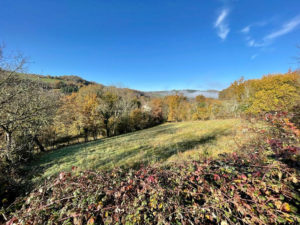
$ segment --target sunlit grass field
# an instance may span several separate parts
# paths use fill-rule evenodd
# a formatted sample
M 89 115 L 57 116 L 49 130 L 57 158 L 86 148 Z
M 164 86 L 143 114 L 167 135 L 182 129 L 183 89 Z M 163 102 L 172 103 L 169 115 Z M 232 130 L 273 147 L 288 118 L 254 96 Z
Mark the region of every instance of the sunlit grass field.
M 29 79 L 33 81 L 39 81 L 47 83 L 53 83 L 61 81 L 61 80 L 53 78 L 49 78 L 46 76 L 39 77 L 39 76 L 31 74 L 26 74 L 20 73 L 17 75 L 21 78 L 24 78 Z
M 219 153 L 232 152 L 238 149 L 238 145 L 242 144 L 255 137 L 249 131 L 245 132 L 244 128 L 246 122 L 238 119 L 229 119 L 227 120 L 193 121 L 189 122 L 167 123 L 151 128 L 127 134 L 95 141 L 87 143 L 75 145 L 48 152 L 43 154 L 29 166 L 31 171 L 40 171 L 35 176 L 34 180 L 37 181 L 63 171 L 70 171 L 73 165 L 79 168 L 79 170 L 100 169 L 110 169 L 117 166 L 126 168 L 158 163 L 163 164 L 171 162 L 178 162 L 198 159 L 202 159 L 206 157 L 217 157 Z

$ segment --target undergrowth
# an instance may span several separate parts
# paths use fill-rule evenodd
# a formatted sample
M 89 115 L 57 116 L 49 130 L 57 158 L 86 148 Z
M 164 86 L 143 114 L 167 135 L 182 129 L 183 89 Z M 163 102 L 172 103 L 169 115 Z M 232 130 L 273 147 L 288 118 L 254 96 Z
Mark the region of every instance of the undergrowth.
M 3 215 L 9 220 L 6 224 L 129 224 L 274 224 L 300 224 L 300 218 L 298 209 L 300 204 L 299 189 L 299 131 L 289 120 L 286 113 L 267 114 L 266 120 L 271 126 L 267 129 L 254 130 L 260 135 L 254 140 L 241 147 L 238 153 L 223 154 L 217 159 L 159 166 L 149 166 L 134 170 L 125 170 L 118 168 L 108 172 L 82 171 L 78 172 L 75 166 L 72 172 L 61 172 L 58 177 L 48 180 L 29 194 L 26 198 L 18 199 Z

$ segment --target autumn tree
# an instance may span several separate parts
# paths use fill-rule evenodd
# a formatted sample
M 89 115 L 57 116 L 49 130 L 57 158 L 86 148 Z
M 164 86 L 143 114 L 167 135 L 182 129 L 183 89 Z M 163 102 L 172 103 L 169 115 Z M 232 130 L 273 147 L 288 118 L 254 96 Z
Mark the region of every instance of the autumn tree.
M 284 74 L 280 74 L 270 75 L 265 76 L 261 79 L 257 79 L 245 81 L 241 80 L 234 82 L 231 86 L 224 90 L 220 92 L 220 99 L 226 102 L 226 105 L 231 108 L 231 110 L 235 115 L 239 115 L 239 113 L 257 114 L 274 111 L 290 110 L 296 105 L 299 98 L 299 75 L 296 71 Z
M 57 111 L 54 122 L 53 127 L 57 136 L 60 137 L 67 137 L 76 136 L 80 135 L 81 132 L 80 115 L 81 110 L 79 109 L 79 105 L 77 101 L 76 100 L 78 96 L 78 94 L 77 93 L 73 93 L 69 95 L 62 96 L 61 101 L 61 105 Z
M 195 101 L 198 105 L 202 106 L 200 105 L 204 106 L 206 101 L 206 100 L 205 96 L 201 95 L 199 95 L 195 97 Z
M 111 134 L 114 135 L 120 134 L 122 133 L 126 133 L 134 130 L 132 123 L 131 113 L 135 110 L 141 110 L 142 108 L 143 101 L 142 97 L 137 95 L 134 91 L 126 88 L 120 88 L 110 87 L 119 97 L 117 102 L 116 103 L 116 108 L 118 109 L 118 113 L 115 114 L 111 120 Z
M 151 100 L 149 104 L 151 108 L 151 112 L 155 123 L 158 124 L 162 122 L 166 119 L 167 113 L 167 108 L 164 103 L 163 99 L 159 98 L 155 98 Z
M 63 96 L 61 100 L 62 104 L 57 113 L 54 126 L 58 139 L 64 141 L 69 142 L 69 140 L 83 135 L 86 141 L 91 135 L 95 140 L 99 134 L 109 137 L 109 136 L 116 135 L 151 126 L 161 123 L 164 119 L 159 107 L 165 108 L 164 102 L 160 102 L 155 109 L 148 99 L 141 96 L 136 92 L 127 88 L 105 87 L 94 84 L 80 88 L 79 92 Z M 155 110 L 156 115 L 152 114 Z
M 249 97 L 249 106 L 244 110 L 248 113 L 256 114 L 264 112 L 279 111 L 288 111 L 292 109 L 296 104 L 299 99 L 299 94 L 300 86 L 299 79 L 300 77 L 298 73 L 294 72 L 295 73 L 289 73 L 282 75 L 270 75 L 266 76 L 259 80 L 253 81 L 253 88 L 255 89 L 255 93 Z
M 165 99 L 165 101 L 168 106 L 168 120 L 171 121 L 179 121 L 188 120 L 189 118 L 189 114 L 190 106 L 187 100 L 187 98 L 182 95 L 180 95 L 176 94 L 176 95 L 167 96 Z
M 204 120 L 210 118 L 212 109 L 212 103 L 209 99 L 202 95 L 198 95 L 197 97 L 196 95 L 195 101 L 192 118 L 195 120 L 200 120 L 198 119 Z
M 98 112 L 103 124 L 106 134 L 108 138 L 111 134 L 111 129 L 115 123 L 116 121 L 120 116 L 122 112 L 121 111 L 121 107 L 120 101 L 121 103 L 121 98 L 117 93 L 115 88 L 111 87 L 110 88 L 106 88 L 101 91 L 98 95 L 99 101 L 99 107 L 97 108 L 97 112 Z
M 78 112 L 77 119 L 76 118 L 77 123 L 76 127 L 82 131 L 86 141 L 88 140 L 88 136 L 91 135 L 95 140 L 100 132 L 102 124 L 101 121 L 101 115 L 99 111 L 100 105 L 99 93 L 102 91 L 102 86 L 98 85 L 89 85 L 81 88 L 76 96 L 76 104 Z

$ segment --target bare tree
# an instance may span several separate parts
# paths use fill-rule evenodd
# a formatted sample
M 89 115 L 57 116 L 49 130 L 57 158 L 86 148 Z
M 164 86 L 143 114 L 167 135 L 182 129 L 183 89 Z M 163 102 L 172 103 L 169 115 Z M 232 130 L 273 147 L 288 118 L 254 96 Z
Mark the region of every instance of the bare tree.
M 44 84 L 21 77 L 19 73 L 22 72 L 25 62 L 24 58 L 20 55 L 6 58 L 3 54 L 3 48 L 1 48 L 0 66 L 0 129 L 5 133 L 6 139 L 5 137 L 6 144 L 2 148 L 2 152 L 7 160 L 11 162 L 20 161 L 23 154 L 30 154 L 34 142 L 43 152 L 44 148 L 39 139 L 39 133 L 46 125 L 50 123 L 56 108 L 57 100 L 57 94 L 44 88 Z

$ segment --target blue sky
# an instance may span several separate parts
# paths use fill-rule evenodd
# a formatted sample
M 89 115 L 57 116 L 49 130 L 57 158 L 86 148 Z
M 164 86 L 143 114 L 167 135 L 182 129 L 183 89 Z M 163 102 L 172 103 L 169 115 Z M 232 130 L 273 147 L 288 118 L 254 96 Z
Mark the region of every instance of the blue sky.
M 298 66 L 295 58 L 300 52 L 296 46 L 300 44 L 300 0 L 294 0 L 108 0 L 0 0 L 0 41 L 5 43 L 7 51 L 13 50 L 21 52 L 30 58 L 28 72 L 48 75 L 68 75 L 72 74 L 107 85 L 115 85 L 142 90 L 199 89 L 222 89 L 226 87 L 233 81 L 243 76 L 247 79 L 260 77 L 264 74 L 281 72 L 285 72 L 290 68 L 295 70 Z

